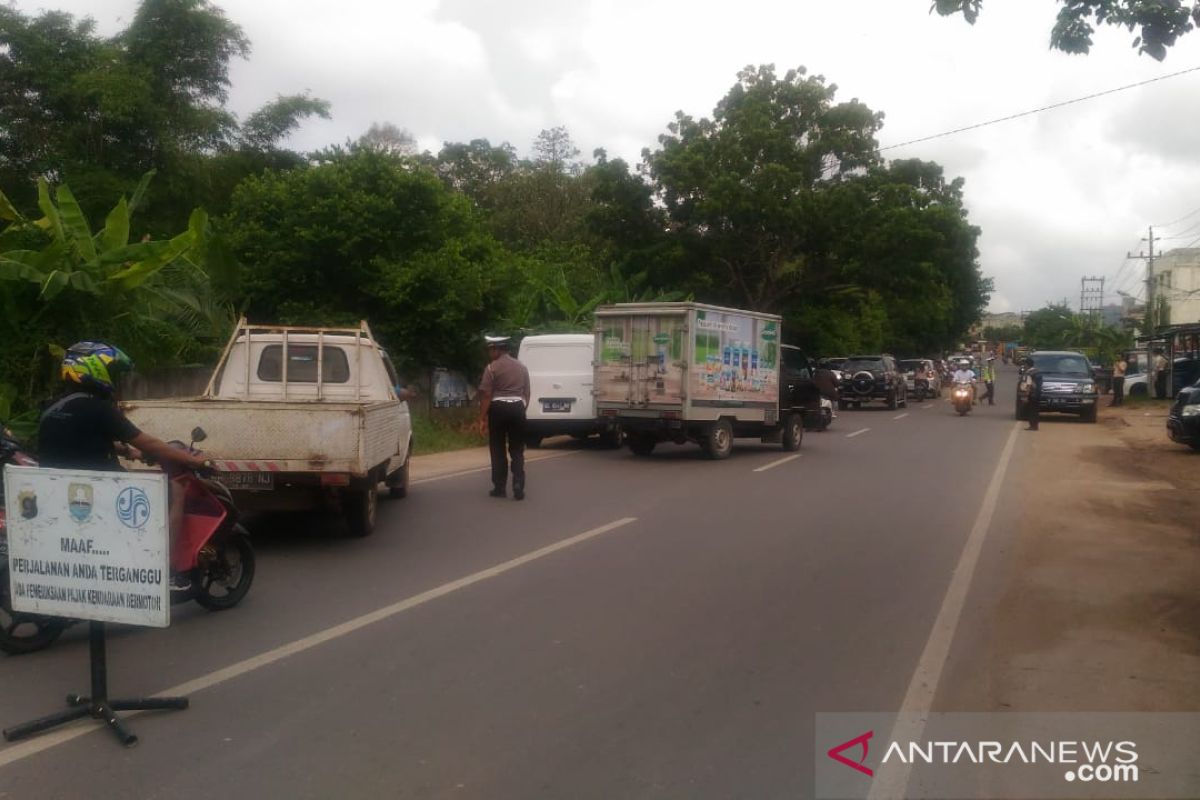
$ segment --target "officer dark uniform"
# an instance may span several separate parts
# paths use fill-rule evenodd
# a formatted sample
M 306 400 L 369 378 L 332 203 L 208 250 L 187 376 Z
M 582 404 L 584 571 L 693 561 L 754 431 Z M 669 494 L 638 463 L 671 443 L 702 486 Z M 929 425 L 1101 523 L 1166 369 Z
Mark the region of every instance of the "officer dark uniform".
M 493 486 L 490 496 L 505 497 L 509 471 L 509 457 L 513 481 L 513 492 L 515 500 L 524 500 L 525 493 L 524 451 L 525 447 L 526 409 L 530 399 L 530 381 L 527 368 L 509 354 L 510 337 L 486 336 L 490 361 L 485 369 L 480 386 L 480 421 L 487 424 L 491 462 L 491 474 Z
M 1029 382 L 1028 405 L 1028 419 L 1029 423 L 1028 430 L 1038 430 L 1040 418 L 1040 402 L 1042 397 L 1043 383 L 1043 376 L 1036 368 L 1032 368 L 1026 375 Z

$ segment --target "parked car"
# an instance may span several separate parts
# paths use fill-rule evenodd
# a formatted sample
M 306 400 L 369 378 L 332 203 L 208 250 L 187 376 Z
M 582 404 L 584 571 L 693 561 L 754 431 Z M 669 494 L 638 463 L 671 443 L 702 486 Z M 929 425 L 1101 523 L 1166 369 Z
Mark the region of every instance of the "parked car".
M 365 537 L 375 526 L 379 482 L 385 482 L 394 498 L 407 494 L 412 431 L 408 406 L 395 391 L 399 381 L 386 353 L 375 342 L 365 321 L 356 328 L 304 328 L 248 325 L 243 318 L 236 327 L 203 395 L 196 398 L 125 402 L 126 413 L 139 428 L 166 440 L 198 425 L 207 432 L 206 450 L 216 456 L 217 479 L 233 493 L 241 510 L 304 510 L 332 503 L 342 511 L 352 534 Z
M 842 367 L 843 377 L 840 391 L 839 408 L 844 409 L 850 406 L 857 408 L 873 400 L 884 400 L 891 409 L 903 406 L 907 407 L 907 386 L 895 358 L 889 354 L 851 356 Z
M 920 400 L 925 396 L 940 397 L 941 393 L 941 379 L 934 362 L 927 359 L 908 359 L 900 362 L 899 366 L 904 375 L 906 387 L 909 394 L 916 394 Z M 916 385 L 916 370 L 923 365 L 927 377 L 923 391 L 919 391 Z
M 1029 396 L 1032 386 L 1030 367 L 1034 367 L 1042 376 L 1042 390 L 1039 408 L 1041 412 L 1057 412 L 1077 414 L 1087 422 L 1096 422 L 1098 393 L 1091 364 L 1085 355 L 1076 351 L 1033 351 L 1028 356 L 1017 387 L 1015 403 L 1015 415 L 1018 420 L 1027 420 L 1029 412 Z
M 1168 395 L 1173 397 L 1185 387 L 1189 387 L 1200 378 L 1200 358 L 1186 356 L 1175 359 L 1171 390 Z M 1132 397 L 1153 397 L 1153 389 L 1151 377 L 1144 371 L 1139 371 L 1135 373 L 1127 373 L 1124 389 L 1126 395 Z
M 536 448 L 546 436 L 569 435 L 581 440 L 597 434 L 606 446 L 619 447 L 621 442 L 620 428 L 614 419 L 597 416 L 594 388 L 594 360 L 595 336 L 590 334 L 552 334 L 528 336 L 520 344 L 518 359 L 527 367 L 530 378 L 530 404 L 527 410 L 527 444 Z
M 1188 445 L 1193 449 L 1200 451 L 1200 379 L 1181 391 L 1170 409 L 1167 422 L 1168 435 L 1175 442 Z

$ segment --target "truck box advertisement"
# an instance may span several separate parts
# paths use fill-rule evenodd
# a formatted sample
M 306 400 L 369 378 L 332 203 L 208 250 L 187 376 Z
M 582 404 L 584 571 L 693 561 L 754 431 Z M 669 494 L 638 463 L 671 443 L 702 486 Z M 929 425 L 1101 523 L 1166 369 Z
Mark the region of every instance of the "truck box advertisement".
M 739 314 L 698 308 L 695 320 L 691 392 L 692 401 L 698 405 L 737 406 L 762 403 L 775 404 L 778 398 L 778 376 L 779 370 L 778 325 L 776 321 Z

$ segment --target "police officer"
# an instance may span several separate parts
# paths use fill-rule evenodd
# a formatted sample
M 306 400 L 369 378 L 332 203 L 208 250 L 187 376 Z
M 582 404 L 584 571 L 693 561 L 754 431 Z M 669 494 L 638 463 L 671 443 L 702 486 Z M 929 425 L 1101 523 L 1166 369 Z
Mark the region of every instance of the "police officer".
M 493 497 L 505 497 L 509 471 L 508 455 L 511 459 L 513 483 L 513 496 L 517 501 L 525 498 L 525 477 L 524 462 L 526 410 L 530 397 L 530 380 L 527 368 L 509 354 L 510 337 L 498 336 L 486 336 L 490 364 L 485 368 L 480 387 L 480 427 L 488 431 L 493 489 L 489 494 Z
M 983 378 L 986 390 L 985 397 L 989 405 L 994 405 L 995 379 L 995 375 L 994 356 L 988 356 L 985 366 L 983 368 Z M 979 403 L 982 404 L 982 398 Z
M 1040 413 L 1040 402 L 1042 398 L 1043 384 L 1043 376 L 1036 367 L 1031 366 L 1027 372 L 1025 378 L 1028 382 L 1028 420 L 1029 424 L 1027 429 L 1035 431 L 1039 429 Z

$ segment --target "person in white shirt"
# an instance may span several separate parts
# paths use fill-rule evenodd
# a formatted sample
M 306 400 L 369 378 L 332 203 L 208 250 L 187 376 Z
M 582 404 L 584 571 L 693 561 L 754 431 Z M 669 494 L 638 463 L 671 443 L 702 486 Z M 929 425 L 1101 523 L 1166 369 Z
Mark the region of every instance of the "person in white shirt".
M 962 383 L 967 383 L 971 384 L 972 390 L 972 402 L 976 400 L 975 393 L 976 393 L 975 384 L 976 377 L 975 373 L 965 365 L 959 365 L 953 374 L 952 379 L 955 384 Z

